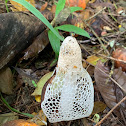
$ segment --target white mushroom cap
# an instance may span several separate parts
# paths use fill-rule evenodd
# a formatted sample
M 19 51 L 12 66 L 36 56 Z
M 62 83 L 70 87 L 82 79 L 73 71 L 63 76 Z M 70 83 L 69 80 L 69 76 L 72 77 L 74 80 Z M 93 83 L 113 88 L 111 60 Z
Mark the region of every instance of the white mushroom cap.
M 93 109 L 94 103 L 94 91 L 92 81 L 90 76 L 86 70 L 84 69 L 82 65 L 81 50 L 75 38 L 70 36 L 65 39 L 62 44 L 59 55 L 58 64 L 58 65 L 55 72 L 56 73 L 49 81 L 45 91 L 44 95 L 44 99 L 41 104 L 42 109 L 45 114 L 51 123 L 55 123 L 56 122 L 73 120 L 82 118 L 87 117 L 90 115 Z
M 58 63 L 58 67 L 62 70 L 66 72 L 68 70 L 75 68 L 79 69 L 82 68 L 82 61 L 81 50 L 79 45 L 77 41 L 74 37 L 70 36 L 66 37 L 61 46 L 59 56 Z

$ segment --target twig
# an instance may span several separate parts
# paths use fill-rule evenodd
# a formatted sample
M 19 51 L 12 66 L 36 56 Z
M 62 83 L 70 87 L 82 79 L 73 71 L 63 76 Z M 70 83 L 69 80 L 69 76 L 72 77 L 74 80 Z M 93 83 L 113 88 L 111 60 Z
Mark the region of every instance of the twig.
M 99 11 L 95 14 L 86 20 L 87 21 L 88 21 L 96 16 L 104 10 L 107 8 L 105 7 Z
M 85 23 L 91 30 L 96 37 L 100 43 L 105 52 L 109 55 L 109 53 L 105 46 L 104 45 L 101 40 L 93 29 L 85 20 L 83 20 Z
M 119 61 L 120 62 L 126 63 L 126 61 L 123 60 L 120 60 L 120 59 L 116 59 L 112 57 L 109 57 L 101 54 L 98 54 L 96 53 L 97 55 L 107 58 L 107 59 L 110 59 L 115 61 Z M 95 53 L 94 53 L 95 54 Z
M 98 122 L 95 126 L 99 126 L 111 113 L 123 102 L 126 100 L 126 95 L 122 100 L 115 105 L 106 115 L 103 119 Z
M 126 90 L 125 89 L 121 87 L 121 85 L 117 82 L 110 76 L 104 72 L 104 71 L 97 67 L 97 68 L 107 76 L 119 87 L 120 87 L 121 90 L 125 93 L 126 93 Z

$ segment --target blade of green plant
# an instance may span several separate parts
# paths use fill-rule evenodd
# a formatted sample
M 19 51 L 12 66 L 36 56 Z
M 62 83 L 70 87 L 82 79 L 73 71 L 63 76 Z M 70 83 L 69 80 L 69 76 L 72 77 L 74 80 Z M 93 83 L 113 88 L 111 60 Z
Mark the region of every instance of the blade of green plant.
M 48 32 L 48 36 L 52 47 L 56 55 L 56 57 L 58 57 L 60 48 L 60 39 L 56 37 L 56 36 L 50 29 Z M 56 31 L 58 32 L 57 28 Z
M 51 67 L 59 60 L 56 58 L 51 62 L 50 67 Z
M 15 112 L 29 117 L 31 118 L 35 117 L 31 114 L 27 113 L 23 113 L 11 107 L 8 103 L 3 97 L 1 93 L 0 92 L 0 96 L 5 105 L 11 110 Z
M 60 36 L 58 32 L 55 31 L 55 30 L 45 17 L 34 7 L 28 2 L 24 0 L 12 0 L 22 5 L 26 8 L 38 18 L 52 31 L 59 39 L 63 41 L 64 40 L 62 36 Z
M 71 14 L 72 13 L 76 11 L 82 10 L 84 8 L 78 7 L 70 7 Z
M 54 27 L 57 29 L 69 32 L 73 32 L 80 35 L 90 38 L 89 34 L 87 34 L 89 33 L 84 30 L 80 28 L 73 25 L 60 25 L 62 26 Z
M 58 2 L 56 6 L 55 18 L 59 13 L 63 8 L 64 8 L 66 0 L 58 0 Z
M 5 0 L 5 4 L 7 12 L 8 13 L 9 12 L 8 8 L 7 3 L 9 0 Z
M 37 87 L 37 85 L 33 79 L 32 81 L 32 85 L 33 83 L 34 87 Z

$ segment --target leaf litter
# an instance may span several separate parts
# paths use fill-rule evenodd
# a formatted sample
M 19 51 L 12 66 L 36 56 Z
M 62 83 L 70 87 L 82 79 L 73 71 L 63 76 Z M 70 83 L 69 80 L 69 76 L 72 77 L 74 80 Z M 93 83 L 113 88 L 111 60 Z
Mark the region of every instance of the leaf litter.
M 66 14 L 63 10 L 60 14 L 61 17 L 67 17 L 62 19 L 58 19 L 54 25 L 71 24 L 82 28 L 86 30 L 90 35 L 91 39 L 86 38 L 70 32 L 64 32 L 60 31 L 60 34 L 65 35 L 63 36 L 74 35 L 79 41 L 81 46 L 83 59 L 83 66 L 88 70 L 91 75 L 93 79 L 95 91 L 95 105 L 94 110 L 91 116 L 86 119 L 76 120 L 71 123 L 71 125 L 83 126 L 83 124 L 88 125 L 95 125 L 99 119 L 106 117 L 107 113 L 115 106 L 125 97 L 126 93 L 126 73 L 122 71 L 122 68 L 116 68 L 113 63 L 116 59 L 112 58 L 112 52 L 116 49 L 121 47 L 126 48 L 126 35 L 125 37 L 126 29 L 126 22 L 125 24 L 126 16 L 126 9 L 124 5 L 126 4 L 125 0 L 117 1 L 111 1 L 107 0 L 106 2 L 97 0 L 93 0 L 88 2 L 84 11 L 80 12 L 74 12 L 71 14 Z M 11 69 L 14 76 L 8 78 L 12 81 L 15 81 L 16 85 L 13 85 L 14 88 L 11 87 L 11 94 L 13 90 L 16 95 L 15 102 L 11 103 L 12 106 L 23 112 L 30 113 L 36 112 L 35 116 L 36 117 L 30 120 L 34 122 L 39 125 L 46 125 L 41 122 L 43 121 L 47 122 L 46 118 L 42 116 L 44 112 L 41 112 L 40 104 L 35 101 L 36 97 L 30 95 L 34 94 L 40 97 L 41 93 L 41 89 L 46 80 L 42 79 L 41 78 L 42 84 L 39 89 L 39 84 L 38 80 L 44 75 L 48 75 L 54 68 L 49 66 L 54 59 L 54 54 L 51 48 L 48 44 L 49 42 L 47 34 L 43 32 L 41 37 L 35 38 L 35 43 L 25 50 L 25 54 L 22 58 L 21 56 L 20 59 L 16 66 L 19 67 L 16 74 L 13 68 Z M 115 125 L 126 125 L 126 101 L 123 101 L 118 107 L 114 109 L 110 116 L 104 121 L 102 123 L 103 126 L 108 125 L 112 126 Z M 55 9 L 53 1 L 48 1 L 48 3 L 45 1 L 40 1 L 42 0 L 34 1 L 31 3 L 38 7 L 41 12 L 45 15 L 47 19 L 51 21 L 54 17 Z M 24 8 L 14 3 L 11 3 L 10 10 L 14 11 L 29 11 Z M 36 61 L 41 59 L 46 61 L 39 64 L 43 64 L 42 67 L 37 67 Z M 8 113 L 8 109 L 1 105 L 0 109 L 2 113 Z M 0 13 L 7 10 L 1 5 Z M 36 89 L 33 83 L 33 79 L 37 85 Z M 22 118 L 26 119 L 26 117 L 20 115 L 18 118 Z M 6 89 L 7 92 L 10 92 L 10 89 Z M 7 97 L 4 93 L 3 95 L 5 98 Z M 102 59 L 102 63 L 98 61 Z M 31 73 L 27 73 L 30 69 Z M 34 75 L 35 78 L 30 78 Z M 58 125 L 65 125 L 65 123 L 61 123 L 63 124 Z M 95 121 L 92 120 L 97 117 Z M 49 54 L 51 56 L 45 56 Z M 50 74 L 47 78 L 50 78 Z M 34 121 L 38 119 L 40 121 Z

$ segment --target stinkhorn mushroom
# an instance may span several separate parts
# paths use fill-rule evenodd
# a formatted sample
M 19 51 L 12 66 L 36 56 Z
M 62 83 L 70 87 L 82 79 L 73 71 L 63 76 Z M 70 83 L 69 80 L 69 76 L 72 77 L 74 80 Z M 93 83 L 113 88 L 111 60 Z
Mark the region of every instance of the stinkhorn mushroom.
M 44 86 L 42 90 L 42 101 L 41 106 L 43 111 L 49 120 L 50 123 L 53 123 L 63 121 L 67 121 L 88 117 L 92 112 L 94 104 L 94 90 L 92 81 L 90 76 L 87 71 L 83 68 L 82 63 L 81 50 L 79 45 L 77 41 L 74 37 L 68 36 L 70 37 L 65 38 L 61 46 L 59 55 L 58 64 L 52 76 L 47 82 Z

